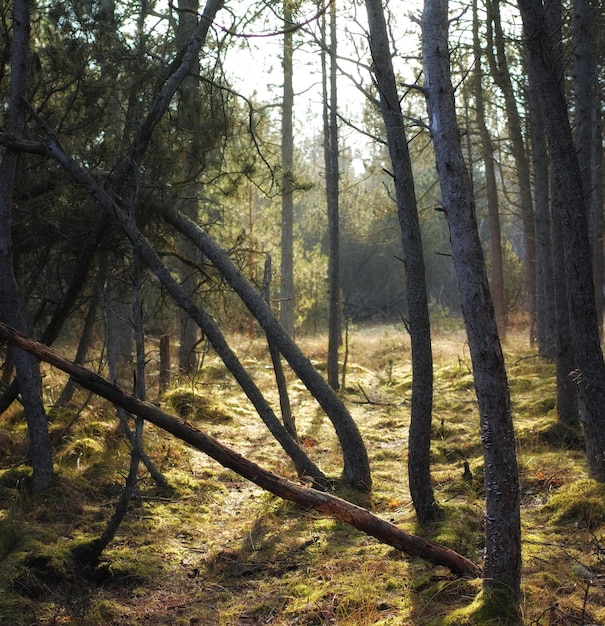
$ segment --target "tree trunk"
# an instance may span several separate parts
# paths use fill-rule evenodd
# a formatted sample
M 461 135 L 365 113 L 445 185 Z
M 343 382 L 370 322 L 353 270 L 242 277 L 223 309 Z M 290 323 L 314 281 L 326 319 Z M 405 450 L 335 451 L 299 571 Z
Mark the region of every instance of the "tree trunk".
M 474 76 L 473 88 L 476 106 L 476 121 L 480 131 L 482 156 L 485 172 L 485 180 L 488 210 L 491 260 L 491 280 L 490 284 L 499 336 L 503 342 L 506 338 L 506 327 L 507 315 L 504 288 L 504 276 L 499 207 L 495 169 L 493 144 L 485 118 L 485 107 L 483 93 L 482 53 L 479 37 L 479 22 L 477 12 L 477 0 L 473 0 L 473 30 Z
M 374 74 L 380 98 L 380 103 L 394 176 L 398 213 L 403 244 L 410 334 L 411 339 L 413 380 L 410 429 L 408 451 L 408 470 L 410 490 L 419 523 L 425 525 L 439 518 L 439 509 L 435 501 L 430 470 L 430 454 L 433 384 L 433 369 L 430 324 L 423 251 L 411 163 L 392 62 L 384 12 L 380 0 L 366 0 Z
M 444 206 L 449 228 L 453 259 L 458 279 L 461 301 L 473 367 L 473 372 L 479 408 L 485 472 L 486 497 L 484 589 L 487 597 L 515 611 L 520 599 L 521 552 L 520 529 L 520 502 L 518 470 L 516 460 L 515 441 L 507 379 L 487 278 L 485 266 L 476 220 L 475 209 L 461 147 L 449 66 L 447 1 L 441 0 L 425 0 L 422 22 L 424 75 L 429 118 Z
M 184 421 L 165 413 L 155 406 L 123 393 L 119 388 L 95 374 L 64 358 L 53 350 L 0 323 L 0 336 L 29 351 L 37 358 L 48 362 L 74 377 L 80 385 L 91 390 L 132 414 L 137 415 L 207 454 L 222 465 L 231 469 L 262 488 L 280 497 L 313 509 L 346 523 L 411 556 L 423 558 L 434 565 L 441 565 L 462 576 L 476 576 L 481 572 L 474 563 L 454 551 L 430 542 L 404 531 L 393 524 L 382 519 L 365 509 L 327 493 L 304 487 L 277 476 L 228 448 L 213 438 Z
M 281 360 L 281 355 L 275 344 L 268 339 L 267 341 L 273 366 L 279 397 L 280 407 L 284 426 L 293 439 L 298 440 L 294 416 L 293 416 L 289 397 L 286 378 Z M 265 260 L 263 283 L 263 297 L 268 306 L 271 306 L 270 298 L 272 269 L 271 256 L 267 253 Z M 250 312 L 250 317 L 254 320 L 254 316 Z
M 198 180 L 201 153 L 198 126 L 200 122 L 197 114 L 199 94 L 198 90 L 200 69 L 199 58 L 193 61 L 190 73 L 186 76 L 180 88 L 180 96 L 178 112 L 178 123 L 186 139 L 182 161 L 182 180 L 177 205 L 181 211 L 194 221 L 198 220 L 198 200 L 200 184 Z M 195 350 L 198 342 L 199 330 L 195 322 L 180 309 L 179 369 L 184 373 L 190 375 L 195 373 L 197 362 Z M 178 49 L 184 47 L 196 28 L 200 0 L 179 0 L 178 20 L 176 41 Z M 179 271 L 181 284 L 188 296 L 193 299 L 198 282 L 196 273 L 188 264 L 180 263 Z M 196 250 L 186 238 L 182 238 L 178 243 L 181 252 L 185 258 L 196 259 Z
M 537 94 L 530 88 L 528 92 L 528 99 L 532 154 L 536 244 L 536 293 L 537 339 L 540 355 L 556 359 L 556 337 L 555 292 L 550 210 L 551 202 L 548 154 L 542 115 Z
M 605 482 L 605 364 L 601 350 L 592 276 L 592 261 L 582 182 L 564 94 L 560 80 L 562 74 L 560 64 L 555 55 L 542 4 L 529 0 L 518 0 L 522 18 L 529 63 L 531 67 L 530 77 L 534 82 L 543 110 L 548 112 L 544 119 L 550 150 L 552 170 L 558 198 L 553 217 L 563 235 L 563 251 L 571 329 L 575 358 L 574 376 L 578 390 L 585 437 L 588 466 L 591 477 Z
M 593 248 L 593 259 L 596 259 L 598 202 L 597 153 L 597 88 L 598 84 L 597 71 L 597 63 L 598 27 L 601 9 L 600 3 L 595 0 L 574 0 L 572 25 L 573 33 L 573 59 L 575 103 L 574 110 L 576 149 L 582 182 L 590 241 Z M 602 284 L 595 281 L 595 307 L 597 300 L 597 295 L 602 292 Z M 593 268 L 593 278 L 595 279 L 598 266 Z
M 204 254 L 209 259 L 254 315 L 264 330 L 269 340 L 275 344 L 292 368 L 322 407 L 334 426 L 342 448 L 344 462 L 343 479 L 357 489 L 363 491 L 370 491 L 372 483 L 368 456 L 364 443 L 357 426 L 343 403 L 303 354 L 289 335 L 273 316 L 269 308 L 256 290 L 237 269 L 228 256 L 204 231 L 185 217 L 172 210 L 168 210 L 165 215 L 165 219 L 180 232 L 191 238 Z
M 327 374 L 328 382 L 334 391 L 339 389 L 339 373 L 338 354 L 341 343 L 340 304 L 339 213 L 339 146 L 338 142 L 336 60 L 337 49 L 336 30 L 336 4 L 333 0 L 330 6 L 330 35 L 329 50 L 330 66 L 329 77 L 330 93 L 328 102 L 327 75 L 325 59 L 325 51 L 322 47 L 323 101 L 324 129 L 324 156 L 326 172 L 326 190 L 328 221 L 329 258 L 328 263 L 328 296 L 329 305 Z M 325 15 L 321 19 L 325 25 Z
M 27 353 L 16 349 L 14 359 L 19 388 L 28 425 L 29 445 L 29 454 L 33 472 L 34 491 L 42 491 L 49 487 L 53 476 L 53 465 L 47 418 L 42 397 L 42 382 L 38 363 Z M 19 294 L 13 270 L 13 245 L 11 231 L 12 217 L 13 187 L 20 153 L 8 148 L 4 152 L 0 168 L 0 319 L 25 332 L 28 326 L 24 304 Z M 10 92 L 7 115 L 7 131 L 17 137 L 22 137 L 25 125 L 25 110 L 21 100 L 26 97 L 27 72 L 30 26 L 30 9 L 28 0 L 15 0 L 13 11 L 13 29 Z
M 530 170 L 521 126 L 521 122 L 505 49 L 505 40 L 501 24 L 500 7 L 500 0 L 487 0 L 488 18 L 488 36 L 489 44 L 487 48 L 491 69 L 491 76 L 502 92 L 505 103 L 508 127 L 517 176 L 523 229 L 525 286 L 530 326 L 530 343 L 532 346 L 536 336 L 536 302 L 535 241 L 533 208 L 531 190 Z M 492 24 L 494 33 L 492 38 Z
M 293 3 L 289 0 L 283 0 L 284 20 L 283 65 L 283 85 L 281 142 L 282 178 L 281 241 L 280 307 L 280 321 L 287 333 L 293 336 L 294 328 L 294 286 L 293 263 L 293 131 L 293 56 L 292 8 Z

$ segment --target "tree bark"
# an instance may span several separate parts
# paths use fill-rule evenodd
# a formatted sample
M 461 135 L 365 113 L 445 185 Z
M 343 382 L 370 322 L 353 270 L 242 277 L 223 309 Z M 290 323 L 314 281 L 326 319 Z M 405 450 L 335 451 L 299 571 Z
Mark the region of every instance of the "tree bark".
M 592 261 L 582 182 L 564 94 L 560 79 L 562 75 L 560 63 L 555 55 L 542 3 L 531 0 L 518 0 L 522 18 L 529 63 L 531 67 L 530 77 L 534 82 L 543 110 L 548 112 L 544 119 L 550 151 L 552 171 L 558 198 L 553 216 L 562 234 L 563 251 L 570 322 L 575 358 L 574 376 L 579 394 L 581 419 L 583 423 L 589 472 L 596 480 L 605 481 L 605 364 L 601 350 L 592 276 Z
M 411 342 L 413 379 L 408 456 L 408 471 L 410 491 L 420 525 L 426 525 L 439 517 L 439 508 L 435 501 L 430 470 L 430 458 L 433 382 L 433 365 L 429 314 L 423 250 L 411 162 L 392 62 L 384 11 L 380 0 L 366 0 L 374 75 L 380 98 L 380 105 L 387 135 L 387 140 L 394 176 L 396 197 L 404 254 L 409 323 Z
M 344 522 L 413 557 L 419 557 L 435 565 L 441 565 L 462 576 L 478 576 L 481 570 L 472 561 L 454 551 L 404 531 L 393 524 L 382 519 L 365 509 L 330 494 L 301 486 L 278 476 L 233 451 L 202 431 L 196 429 L 186 422 L 165 413 L 155 406 L 124 393 L 118 387 L 80 366 L 62 357 L 55 351 L 0 323 L 0 336 L 32 354 L 37 358 L 47 362 L 69 374 L 81 385 L 123 408 L 127 412 L 141 417 L 205 453 L 216 461 L 266 490 L 280 497 L 324 513 L 329 516 Z
M 429 118 L 444 206 L 449 228 L 453 259 L 458 279 L 462 308 L 468 339 L 480 416 L 480 425 L 484 459 L 486 493 L 484 590 L 508 607 L 518 607 L 520 598 L 521 555 L 519 482 L 515 446 L 515 440 L 506 372 L 493 309 L 476 219 L 474 203 L 462 151 L 449 64 L 448 33 L 448 8 L 446 0 L 425 0 L 422 21 L 424 76 Z
M 16 373 L 28 427 L 30 459 L 33 471 L 33 485 L 35 491 L 42 491 L 50 486 L 53 475 L 53 466 L 48 424 L 42 397 L 42 383 L 38 363 L 27 353 L 16 349 L 14 356 Z M 4 152 L 0 168 L 0 319 L 26 332 L 28 325 L 25 308 L 17 287 L 13 269 L 12 215 L 13 189 L 19 158 L 18 152 L 8 147 Z M 15 0 L 13 8 L 13 29 L 10 91 L 7 115 L 7 131 L 17 137 L 22 137 L 25 126 L 25 109 L 22 102 L 26 95 L 30 26 L 30 0 Z

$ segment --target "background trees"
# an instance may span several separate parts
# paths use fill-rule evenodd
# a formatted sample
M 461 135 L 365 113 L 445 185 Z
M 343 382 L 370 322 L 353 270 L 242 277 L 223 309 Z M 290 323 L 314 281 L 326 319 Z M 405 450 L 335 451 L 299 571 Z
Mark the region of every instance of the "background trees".
M 590 3 L 576 2 L 573 30 L 562 28 L 560 16 L 522 1 L 523 38 L 516 18 L 496 2 L 476 3 L 472 16 L 428 1 L 425 43 L 425 88 L 419 88 L 418 38 L 400 37 L 403 27 L 396 11 L 380 21 L 382 6 L 370 5 L 370 40 L 355 6 L 330 6 L 333 21 L 329 160 L 322 160 L 322 95 L 313 89 L 320 76 L 319 19 L 327 7 L 280 5 L 274 12 L 255 6 L 225 7 L 211 0 L 201 12 L 196 2 L 156 8 L 145 3 L 53 4 L 29 17 L 22 1 L 9 7 L 15 20 L 3 19 L 0 89 L 8 105 L 2 110 L 1 273 L 1 319 L 50 343 L 58 341 L 82 358 L 88 353 L 99 371 L 109 370 L 120 386 L 146 377 L 143 347 L 162 336 L 179 334 L 181 380 L 195 381 L 195 367 L 209 348 L 219 354 L 300 473 L 324 487 L 329 479 L 282 424 L 231 345 L 229 335 L 263 329 L 334 426 L 342 452 L 344 481 L 362 493 L 371 490 L 372 475 L 364 440 L 342 397 L 336 395 L 339 289 L 342 293 L 342 313 L 352 324 L 390 322 L 411 333 L 413 348 L 412 430 L 421 440 L 408 454 L 414 499 L 423 524 L 437 519 L 430 475 L 431 411 L 430 312 L 443 330 L 463 312 L 474 366 L 486 460 L 487 512 L 486 588 L 501 587 L 515 603 L 519 598 L 518 481 L 506 374 L 491 305 L 486 266 L 491 265 L 499 328 L 526 325 L 542 356 L 558 358 L 560 418 L 573 426 L 577 413 L 574 391 L 579 395 L 589 466 L 594 476 L 603 481 L 603 395 L 605 370 L 598 333 L 601 320 L 600 179 L 596 171 L 603 150 L 598 128 L 602 103 L 594 82 L 602 70 L 602 52 L 587 14 L 602 18 Z M 51 449 L 37 366 L 24 353 L 3 348 L 3 411 L 20 394 L 27 415 L 35 489 L 48 488 L 52 475 Z M 249 93 L 228 62 L 246 64 L 239 48 L 260 33 L 268 48 L 277 40 L 285 69 L 283 98 L 273 96 L 270 85 Z M 292 340 L 293 333 L 325 331 L 331 303 L 330 387 Z M 271 297 L 281 303 L 282 327 L 259 295 L 266 253 L 282 262 Z M 574 55 L 573 99 L 565 96 L 571 83 L 561 62 L 572 48 Z M 339 199 L 327 216 L 322 174 L 330 172 L 330 197 Z M 266 65 L 255 60 L 257 88 L 271 69 L 270 55 Z M 449 66 L 442 83 L 443 103 L 433 87 L 446 59 Z M 107 329 L 90 331 L 100 303 Z M 120 342 L 126 354 L 120 367 L 108 366 Z M 429 114 L 424 113 L 423 95 L 429 95 Z M 292 133 L 288 111 L 294 97 Z M 574 345 L 564 343 L 569 326 Z M 525 72 L 524 45 L 529 53 Z

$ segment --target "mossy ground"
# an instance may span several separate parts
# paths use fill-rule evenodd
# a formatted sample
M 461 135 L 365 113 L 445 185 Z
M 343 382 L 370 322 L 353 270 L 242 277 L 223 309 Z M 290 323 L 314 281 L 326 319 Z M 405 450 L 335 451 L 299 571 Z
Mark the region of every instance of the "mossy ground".
M 31 495 L 30 473 L 23 463 L 26 447 L 21 416 L 16 407 L 2 417 L 0 485 L 0 624 L 167 625 L 191 624 L 231 626 L 248 624 L 299 625 L 406 625 L 507 623 L 486 609 L 480 581 L 455 578 L 448 571 L 408 557 L 339 522 L 271 496 L 152 426 L 145 426 L 145 446 L 153 461 L 165 474 L 172 489 L 159 489 L 142 470 L 138 490 L 117 536 L 94 571 L 84 571 L 77 561 L 78 548 L 101 534 L 119 496 L 130 454 L 110 405 L 83 392 L 74 400 L 83 404 L 82 415 L 56 447 L 56 484 L 45 494 Z M 554 366 L 535 357 L 521 339 L 510 338 L 506 349 L 519 451 L 522 492 L 523 556 L 524 561 L 522 615 L 526 625 L 605 624 L 605 589 L 598 574 L 605 574 L 605 487 L 588 479 L 580 439 L 557 431 L 554 409 Z M 373 466 L 375 512 L 412 532 L 421 532 L 416 525 L 406 481 L 406 451 L 411 383 L 409 341 L 403 329 L 387 328 L 351 331 L 345 386 L 342 395 L 364 435 Z M 423 533 L 480 563 L 483 545 L 482 456 L 468 349 L 461 334 L 435 339 L 435 400 L 432 460 L 436 493 L 445 519 Z M 281 475 L 294 478 L 292 468 L 235 384 L 216 362 L 207 357 L 207 370 L 194 380 L 176 381 L 162 404 L 257 462 Z M 338 477 L 341 457 L 332 426 L 300 382 L 290 380 L 291 402 L 303 445 L 327 475 Z M 279 406 L 263 341 L 240 340 L 240 356 L 272 402 Z M 325 367 L 324 339 L 303 340 L 303 348 L 320 370 Z M 75 414 L 76 408 L 51 415 L 51 432 L 60 434 Z M 50 403 L 63 381 L 58 372 L 48 370 L 45 379 Z M 474 477 L 462 479 L 465 459 Z M 156 390 L 150 390 L 151 401 L 159 401 Z

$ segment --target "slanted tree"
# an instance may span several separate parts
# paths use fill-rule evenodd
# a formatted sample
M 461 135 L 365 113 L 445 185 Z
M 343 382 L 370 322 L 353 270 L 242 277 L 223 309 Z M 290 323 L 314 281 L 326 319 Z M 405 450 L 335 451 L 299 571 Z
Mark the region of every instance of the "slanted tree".
M 488 284 L 486 269 L 476 220 L 475 207 L 466 166 L 463 156 L 455 106 L 454 91 L 450 76 L 448 2 L 443 0 L 425 0 L 421 23 L 423 40 L 423 60 L 428 116 L 441 188 L 445 215 L 447 219 L 462 308 L 473 368 L 473 373 L 479 411 L 485 473 L 486 498 L 483 602 L 500 607 L 501 615 L 513 621 L 519 621 L 521 564 L 520 495 L 514 431 L 506 371 Z
M 408 471 L 410 491 L 418 519 L 423 526 L 439 518 L 439 508 L 435 501 L 430 470 L 430 453 L 433 389 L 433 368 L 430 325 L 423 250 L 411 162 L 392 60 L 384 11 L 380 0 L 366 0 L 373 68 L 393 171 L 398 213 L 404 253 L 407 301 L 412 354 L 413 381 L 410 429 L 408 449 Z

